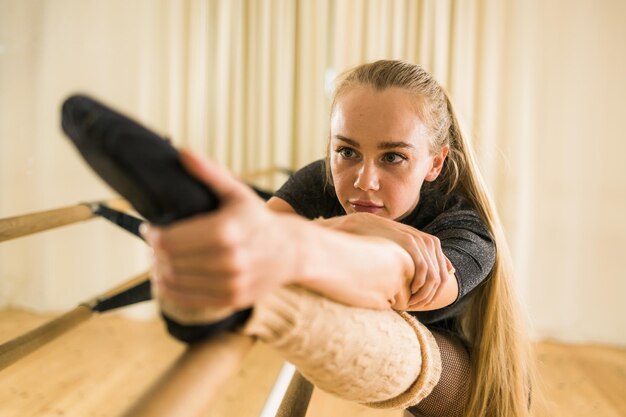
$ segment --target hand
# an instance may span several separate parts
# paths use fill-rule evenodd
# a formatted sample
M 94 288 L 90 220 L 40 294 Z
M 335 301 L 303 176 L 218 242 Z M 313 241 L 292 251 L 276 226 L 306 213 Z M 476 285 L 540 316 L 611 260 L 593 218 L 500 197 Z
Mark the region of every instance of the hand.
M 388 238 L 398 244 L 409 253 L 415 265 L 415 273 L 410 283 L 410 297 L 408 301 L 400 300 L 402 305 L 397 305 L 393 308 L 405 310 L 413 310 L 426 309 L 440 293 L 445 283 L 454 272 L 454 268 L 443 252 L 438 238 L 398 222 L 368 213 L 356 213 L 345 216 L 318 221 L 321 225 L 350 233 Z
M 289 269 L 295 267 L 288 261 L 298 259 L 293 253 L 295 246 L 285 239 L 288 235 L 282 228 L 281 215 L 270 211 L 260 199 L 245 185 L 232 177 L 230 173 L 211 162 L 186 151 L 181 151 L 181 162 L 190 173 L 213 190 L 221 203 L 216 211 L 180 221 L 166 227 L 148 226 L 143 232 L 144 237 L 154 251 L 153 283 L 160 298 L 169 304 L 192 308 L 221 307 L 243 308 L 251 305 L 260 297 L 274 288 L 287 283 L 294 273 Z

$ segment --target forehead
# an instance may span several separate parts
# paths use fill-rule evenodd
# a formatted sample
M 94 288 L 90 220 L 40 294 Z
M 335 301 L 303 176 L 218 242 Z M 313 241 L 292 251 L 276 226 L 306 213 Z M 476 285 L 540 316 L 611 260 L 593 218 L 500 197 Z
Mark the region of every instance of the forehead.
M 360 141 L 410 141 L 416 146 L 422 142 L 426 141 L 426 128 L 418 114 L 417 99 L 404 89 L 396 88 L 390 88 L 379 91 L 369 87 L 355 87 L 342 94 L 336 101 L 332 111 L 331 124 L 331 136 L 342 135 Z

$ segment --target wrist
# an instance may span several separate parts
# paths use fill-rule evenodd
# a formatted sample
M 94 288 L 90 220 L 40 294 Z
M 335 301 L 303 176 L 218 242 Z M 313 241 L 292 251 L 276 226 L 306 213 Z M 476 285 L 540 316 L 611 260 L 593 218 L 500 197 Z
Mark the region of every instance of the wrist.
M 389 241 L 394 248 L 389 250 L 394 256 L 394 263 L 398 266 L 399 270 L 397 273 L 400 279 L 396 287 L 396 292 L 393 299 L 391 307 L 397 310 L 405 310 L 411 297 L 411 285 L 415 275 L 415 264 L 412 258 L 408 252 L 397 243 Z
M 280 234 L 277 238 L 284 242 L 284 252 L 278 256 L 284 256 L 280 261 L 285 262 L 287 266 L 284 270 L 285 275 L 282 280 L 282 285 L 298 284 L 302 284 L 305 269 L 307 248 L 306 243 L 311 237 L 307 230 L 309 222 L 299 216 L 289 213 L 281 213 L 277 215 L 280 221 L 278 229 Z
M 336 230 L 330 230 L 313 222 L 299 220 L 303 222 L 293 231 L 293 251 L 295 258 L 292 283 L 308 288 L 336 301 L 349 305 L 368 308 L 385 309 L 395 304 L 397 300 L 408 300 L 410 293 L 410 285 L 413 275 L 413 262 L 407 252 L 394 242 L 384 238 L 369 236 L 359 236 Z

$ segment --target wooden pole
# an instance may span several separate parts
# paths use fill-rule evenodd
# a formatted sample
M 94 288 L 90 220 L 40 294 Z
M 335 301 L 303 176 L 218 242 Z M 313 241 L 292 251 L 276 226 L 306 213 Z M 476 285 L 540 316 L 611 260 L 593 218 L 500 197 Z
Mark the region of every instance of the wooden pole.
M 183 355 L 170 368 L 123 416 L 128 417 L 199 417 L 205 415 L 211 404 L 212 400 L 220 394 L 224 383 L 238 371 L 245 356 L 250 350 L 254 343 L 252 338 L 239 334 L 227 332 L 222 332 L 207 340 L 191 345 Z
M 94 313 L 93 309 L 97 303 L 121 292 L 149 278 L 149 272 L 147 271 L 107 291 L 101 295 L 81 304 L 70 311 L 26 333 L 0 345 L 0 371 L 30 353 L 49 342 L 53 340 L 90 318 Z
M 244 172 L 237 176 L 242 180 L 247 181 L 251 181 L 259 178 L 264 177 L 280 174 L 288 176 L 289 174 L 286 169 L 277 167 L 272 167 L 270 168 L 252 171 Z
M 0 219 L 0 242 L 67 225 L 90 219 L 94 216 L 93 209 L 99 202 L 92 203 L 82 203 L 77 205 L 34 213 Z M 101 202 L 111 207 L 126 211 L 131 206 L 122 199 L 118 198 Z
M 93 313 L 90 308 L 84 305 L 80 305 L 59 317 L 7 342 L 0 345 L 0 371 L 30 353 L 90 318 Z
M 313 385 L 307 380 L 296 370 L 292 378 L 288 388 L 277 412 L 275 417 L 305 417 L 312 394 L 313 390 Z

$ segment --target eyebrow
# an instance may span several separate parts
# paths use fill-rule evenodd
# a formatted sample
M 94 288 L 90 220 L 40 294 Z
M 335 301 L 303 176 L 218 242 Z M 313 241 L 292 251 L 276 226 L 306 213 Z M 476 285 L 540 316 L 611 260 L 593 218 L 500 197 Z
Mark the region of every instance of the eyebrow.
M 409 148 L 413 149 L 415 147 L 411 144 L 406 142 L 398 141 L 385 141 L 378 144 L 378 148 L 384 150 L 388 149 L 401 148 Z M 341 135 L 335 135 L 335 139 L 336 138 L 356 148 L 360 148 L 360 144 L 354 140 Z

